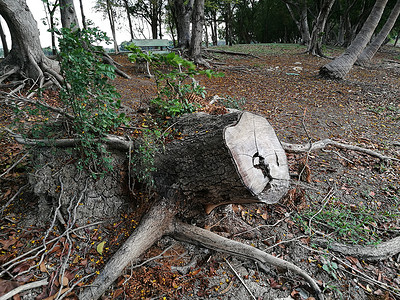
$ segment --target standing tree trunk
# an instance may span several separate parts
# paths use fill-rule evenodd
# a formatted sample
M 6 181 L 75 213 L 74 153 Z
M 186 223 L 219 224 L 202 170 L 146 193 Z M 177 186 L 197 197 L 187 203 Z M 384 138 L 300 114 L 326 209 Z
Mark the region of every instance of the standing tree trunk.
M 3 57 L 5 58 L 8 54 L 9 53 L 6 37 L 4 33 L 3 26 L 2 28 L 1 19 L 0 21 L 0 36 L 3 48 Z
M 193 8 L 194 0 L 185 1 L 183 0 L 175 0 L 173 2 L 172 11 L 176 27 L 178 44 L 177 47 L 180 48 L 189 49 L 190 45 L 190 26 Z
M 205 0 L 195 0 L 194 5 L 192 20 L 192 34 L 190 48 L 190 55 L 195 63 L 204 63 L 201 54 L 201 50 L 203 33 L 204 19 L 204 10 Z
M 317 18 L 313 27 L 310 40 L 307 51 L 310 54 L 319 56 L 323 56 L 321 48 L 322 44 L 322 37 L 324 33 L 326 22 L 335 0 L 324 0 L 321 7 Z
M 383 43 L 386 38 L 392 29 L 400 13 L 400 0 L 398 0 L 395 6 L 392 10 L 389 17 L 384 25 L 378 34 L 373 40 L 363 51 L 357 59 L 356 64 L 363 65 L 370 61 L 375 54 Z
M 82 24 L 84 29 L 87 29 L 86 18 L 83 8 L 83 4 L 82 0 L 79 0 L 81 13 L 82 20 Z
M 73 0 L 60 0 L 61 21 L 63 29 L 64 28 L 72 28 L 74 25 L 74 29 L 78 29 L 79 27 L 79 23 L 77 17 L 76 11 L 75 9 Z
M 131 39 L 132 40 L 134 39 L 133 26 L 132 27 L 131 13 L 130 15 L 128 0 L 124 0 L 123 3 L 124 1 L 124 6 L 126 11 L 129 27 Z
M 299 31 L 302 38 L 301 44 L 305 45 L 309 45 L 311 37 L 310 36 L 308 21 L 308 8 L 307 1 L 305 0 L 301 1 L 301 3 L 291 1 L 287 0 L 282 0 L 284 1 L 289 12 Z M 297 19 L 292 7 L 294 7 L 297 9 L 299 17 Z
M 117 53 L 119 52 L 118 44 L 116 39 L 115 20 L 115 14 L 111 3 L 110 0 L 106 0 L 106 8 L 109 21 L 112 33 L 113 39 L 114 48 L 114 52 Z
M 46 16 L 48 12 L 48 18 L 51 35 L 52 50 L 52 54 L 55 55 L 57 54 L 56 46 L 55 33 L 54 31 L 55 27 L 56 23 L 55 25 L 54 15 L 59 4 L 57 0 L 52 4 L 48 1 L 47 1 L 43 3 L 45 7 L 46 14 Z
M 1 81 L 3 81 L 9 76 L 16 73 L 24 74 L 25 77 L 31 78 L 35 81 L 44 77 L 46 72 L 54 73 L 59 71 L 59 66 L 57 62 L 45 57 L 40 43 L 39 32 L 36 22 L 27 5 L 25 0 L 0 0 L 0 14 L 6 22 L 11 33 L 12 47 L 9 54 L 0 64 Z
M 372 10 L 365 23 L 358 34 L 351 44 L 345 51 L 342 55 L 338 57 L 334 60 L 320 68 L 319 74 L 323 77 L 335 79 L 343 79 L 351 69 L 360 54 L 364 49 L 370 40 L 373 33 L 380 20 L 387 2 L 389 0 L 377 0 Z

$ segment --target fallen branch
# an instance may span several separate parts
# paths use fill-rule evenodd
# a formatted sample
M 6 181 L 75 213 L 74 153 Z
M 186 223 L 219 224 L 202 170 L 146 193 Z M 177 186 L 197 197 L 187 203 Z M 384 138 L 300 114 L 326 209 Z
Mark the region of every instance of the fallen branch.
M 366 260 L 373 261 L 380 261 L 391 257 L 399 253 L 400 253 L 400 236 L 384 242 L 377 245 L 365 246 L 361 247 L 359 246 L 351 246 L 335 242 L 330 242 L 324 239 L 313 239 L 313 242 L 322 247 L 325 247 L 336 252 L 344 254 L 344 255 L 353 256 Z
M 259 59 L 260 57 L 257 56 L 250 53 L 237 52 L 231 51 L 222 50 L 206 48 L 205 51 L 213 53 L 227 54 L 230 55 L 247 56 L 249 56 L 254 57 Z
M 234 272 L 235 276 L 239 279 L 242 284 L 251 296 L 252 299 L 256 300 L 255 296 L 253 294 L 249 288 L 247 286 L 241 277 L 232 266 L 228 261 L 224 258 L 225 261 L 233 272 Z
M 400 159 L 395 158 L 386 156 L 378 152 L 365 148 L 357 146 L 345 144 L 329 139 L 325 139 L 313 143 L 301 144 L 293 144 L 289 143 L 281 142 L 282 146 L 286 151 L 291 152 L 308 152 L 317 150 L 322 149 L 330 145 L 343 149 L 351 150 L 367 154 L 371 156 L 379 158 L 382 161 L 386 161 L 391 160 L 396 161 L 400 161 Z
M 0 297 L 0 300 L 6 300 L 12 298 L 13 296 L 18 294 L 24 291 L 36 288 L 48 284 L 47 278 L 42 280 L 28 283 L 24 285 L 18 287 Z
M 4 129 L 11 134 L 11 135 L 18 143 L 29 146 L 55 147 L 65 148 L 69 147 L 73 147 L 80 144 L 81 140 L 76 138 L 60 139 L 33 139 L 25 138 L 21 135 L 14 132 L 7 128 Z M 127 150 L 132 149 L 133 145 L 133 141 L 126 140 L 122 137 L 117 136 L 113 135 L 106 135 L 105 137 L 91 140 L 94 142 L 98 142 L 106 144 L 113 148 L 123 150 Z

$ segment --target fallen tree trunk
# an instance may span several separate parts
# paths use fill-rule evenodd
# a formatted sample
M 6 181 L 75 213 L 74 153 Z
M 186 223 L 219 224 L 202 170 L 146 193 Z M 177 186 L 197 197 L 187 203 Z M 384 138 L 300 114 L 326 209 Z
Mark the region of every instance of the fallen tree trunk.
M 153 177 L 158 191 L 163 195 L 173 185 L 188 199 L 188 203 L 205 204 L 207 214 L 218 205 L 233 203 L 249 203 L 253 202 L 276 203 L 285 195 L 289 187 L 289 175 L 286 155 L 272 127 L 265 118 L 248 112 L 237 112 L 221 115 L 193 114 L 181 117 L 173 127 L 183 138 L 167 144 L 165 152 L 157 157 L 155 165 L 157 169 Z
M 180 240 L 247 258 L 293 271 L 303 277 L 315 291 L 318 300 L 324 297 L 315 281 L 301 269 L 289 262 L 279 259 L 247 245 L 221 237 L 209 231 L 181 222 L 178 217 L 188 218 L 192 215 L 202 215 L 202 205 L 206 206 L 208 212 L 220 204 L 240 202 L 255 202 L 276 203 L 287 192 L 289 181 L 288 167 L 285 154 L 270 124 L 262 117 L 246 112 L 236 112 L 220 116 L 215 116 L 204 114 L 191 114 L 178 119 L 174 127 L 183 137 L 168 144 L 164 152 L 157 155 L 156 162 L 157 171 L 153 174 L 157 190 L 162 198 L 150 210 L 128 240 L 106 265 L 104 269 L 92 284 L 79 295 L 81 300 L 98 299 L 106 290 L 111 283 L 119 277 L 126 266 L 137 259 L 156 241 L 164 234 Z

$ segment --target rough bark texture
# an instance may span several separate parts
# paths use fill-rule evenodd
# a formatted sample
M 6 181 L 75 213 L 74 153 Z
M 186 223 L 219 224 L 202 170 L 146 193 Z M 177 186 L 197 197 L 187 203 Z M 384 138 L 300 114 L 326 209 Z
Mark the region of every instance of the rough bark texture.
M 207 205 L 210 209 L 221 204 L 251 202 L 276 203 L 287 191 L 289 183 L 289 173 L 285 154 L 272 128 L 264 118 L 247 112 L 235 112 L 220 116 L 209 115 L 200 113 L 180 118 L 174 128 L 181 133 L 183 138 L 172 142 L 166 145 L 165 153 L 157 157 L 156 164 L 157 171 L 154 176 L 158 191 L 162 194 L 166 193 L 172 185 L 181 191 L 192 203 Z
M 44 72 L 48 70 L 54 70 L 59 71 L 58 63 L 47 58 L 44 54 L 40 45 L 39 32 L 36 22 L 27 5 L 25 0 L 0 0 L 0 14 L 5 20 L 10 30 L 12 42 L 12 48 L 9 54 L 0 64 L 0 68 L 1 72 L 6 73 L 11 70 L 15 73 L 19 72 L 27 77 L 35 80 L 40 79 L 44 76 Z
M 32 211 L 32 218 L 33 222 L 40 223 L 46 222 L 51 214 L 52 209 L 60 205 L 61 214 L 66 217 L 70 214 L 74 214 L 77 225 L 83 225 L 89 222 L 112 220 L 121 213 L 131 210 L 131 204 L 129 194 L 127 174 L 123 171 L 126 167 L 127 161 L 125 152 L 114 151 L 113 158 L 114 171 L 103 178 L 96 180 L 84 170 L 80 171 L 77 168 L 76 159 L 63 149 L 56 150 L 49 148 L 40 148 L 34 154 L 35 172 L 31 174 L 29 180 L 35 194 L 39 200 L 37 211 Z M 71 210 L 71 205 L 76 208 Z
M 377 0 L 370 14 L 362 28 L 353 41 L 343 54 L 331 62 L 321 67 L 319 74 L 323 77 L 335 79 L 343 79 L 351 69 L 360 54 L 369 42 L 374 31 L 379 22 L 387 2 L 387 0 Z
M 375 54 L 383 43 L 386 38 L 392 29 L 400 13 L 400 0 L 398 0 L 395 6 L 392 10 L 389 17 L 384 25 L 378 34 L 373 40 L 363 51 L 357 59 L 356 63 L 361 65 L 365 64 L 370 61 Z
M 192 20 L 192 32 L 190 48 L 190 55 L 193 59 L 195 63 L 203 63 L 201 55 L 201 47 L 203 34 L 204 16 L 204 10 L 205 0 L 195 0 L 194 3 L 193 13 Z
M 325 31 L 325 27 L 328 16 L 335 1 L 336 0 L 325 0 L 323 2 L 314 26 L 313 27 L 307 51 L 311 54 L 314 55 L 322 56 L 321 46 L 322 44 L 322 38 L 321 34 Z
M 72 25 L 75 24 L 75 29 L 79 29 L 79 23 L 77 17 L 76 11 L 75 9 L 73 0 L 60 0 L 61 21 L 63 29 L 64 28 L 71 28 Z
M 188 49 L 190 44 L 190 24 L 193 7 L 193 0 L 189 0 L 188 2 L 181 0 L 174 0 L 173 3 L 173 15 L 177 31 L 178 48 L 183 48 Z

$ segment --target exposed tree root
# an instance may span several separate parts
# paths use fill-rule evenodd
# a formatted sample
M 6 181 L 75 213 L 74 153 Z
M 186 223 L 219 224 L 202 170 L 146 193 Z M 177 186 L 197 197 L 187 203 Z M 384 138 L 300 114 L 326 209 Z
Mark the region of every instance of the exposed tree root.
M 313 242 L 321 246 L 342 254 L 352 256 L 371 261 L 378 261 L 386 259 L 400 253 L 400 236 L 387 241 L 381 243 L 377 245 L 365 246 L 362 247 L 358 246 L 352 246 L 334 242 L 330 242 L 324 239 L 313 239 Z
M 383 161 L 393 160 L 394 161 L 400 161 L 400 159 L 395 158 L 386 156 L 378 152 L 365 148 L 357 146 L 345 144 L 329 139 L 325 139 L 313 143 L 301 144 L 293 144 L 281 142 L 282 146 L 286 151 L 291 152 L 309 152 L 325 148 L 325 147 L 331 145 L 343 149 L 351 150 L 367 154 L 371 156 L 376 157 Z
M 173 218 L 176 212 L 168 201 L 162 200 L 156 205 L 152 207 L 148 213 L 143 218 L 140 224 L 124 244 L 113 256 L 107 263 L 105 267 L 92 284 L 85 289 L 79 296 L 79 300 L 91 300 L 100 298 L 109 286 L 121 275 L 124 268 L 129 264 L 138 258 L 149 248 L 164 235 L 170 233 Z
M 164 235 L 168 235 L 179 240 L 187 242 L 205 247 L 254 260 L 263 264 L 268 264 L 294 272 L 304 278 L 314 290 L 318 299 L 322 300 L 324 297 L 318 285 L 310 276 L 297 266 L 289 262 L 282 260 L 253 247 L 223 237 L 204 229 L 184 223 L 174 218 L 178 210 L 176 205 L 169 200 L 163 199 L 161 202 L 151 208 L 148 214 L 146 214 L 140 224 L 126 242 L 108 262 L 103 270 L 93 283 L 84 290 L 80 295 L 80 300 L 98 299 L 107 289 L 122 273 L 124 268 L 139 257 L 158 240 Z
M 14 289 L 0 297 L 0 300 L 4 300 L 9 299 L 18 294 L 24 291 L 36 288 L 48 284 L 48 282 L 47 278 L 39 281 L 36 281 L 25 284 Z
M 287 270 L 289 270 L 303 277 L 310 285 L 314 290 L 318 299 L 325 299 L 317 283 L 304 271 L 290 262 L 278 258 L 251 246 L 235 241 L 223 237 L 204 229 L 175 220 L 174 224 L 174 228 L 171 236 L 179 240 L 202 246 L 211 249 L 254 260 L 262 264 L 268 264 Z

